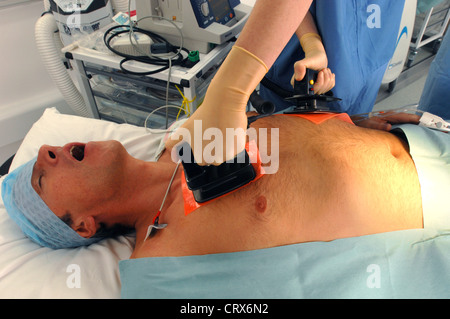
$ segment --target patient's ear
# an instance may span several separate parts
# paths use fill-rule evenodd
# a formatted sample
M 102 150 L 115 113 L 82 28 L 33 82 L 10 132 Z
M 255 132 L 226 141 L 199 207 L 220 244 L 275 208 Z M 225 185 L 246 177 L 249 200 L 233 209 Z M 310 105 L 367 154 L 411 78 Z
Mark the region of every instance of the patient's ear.
M 74 226 L 75 231 L 81 236 L 85 238 L 89 238 L 95 235 L 97 231 L 97 228 L 95 220 L 92 216 L 87 216 L 80 218 L 79 222 L 75 225 Z

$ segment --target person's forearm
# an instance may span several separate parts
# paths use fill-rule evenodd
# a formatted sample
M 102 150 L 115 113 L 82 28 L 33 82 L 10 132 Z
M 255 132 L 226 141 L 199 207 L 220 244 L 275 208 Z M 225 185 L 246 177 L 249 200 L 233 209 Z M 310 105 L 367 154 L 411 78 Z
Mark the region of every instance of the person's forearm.
M 321 38 L 319 34 L 313 18 L 310 12 L 308 11 L 300 25 L 296 31 L 296 34 L 299 40 L 303 50 L 306 58 L 310 57 L 312 55 L 316 55 L 321 52 L 326 55 L 326 54 Z
M 306 73 L 307 68 L 319 71 L 317 78 L 314 84 L 314 92 L 317 94 L 322 94 L 332 89 L 335 84 L 335 77 L 331 70 L 327 68 L 328 64 L 328 60 L 325 49 L 311 13 L 309 11 L 298 28 L 295 32 L 302 48 L 304 52 L 305 56 L 302 60 L 298 61 L 294 64 L 294 74 L 291 80 L 291 84 L 294 86 L 295 80 L 299 81 L 303 79 Z
M 237 40 L 236 45 L 245 49 L 252 53 L 264 62 L 268 68 L 270 68 L 289 40 L 299 27 L 311 4 L 312 0 L 284 0 L 280 1 L 268 0 L 257 0 L 248 20 Z
M 318 34 L 318 31 L 314 20 L 310 12 L 308 11 L 297 30 L 295 32 L 299 40 L 303 37 L 302 36 L 308 33 L 314 33 Z

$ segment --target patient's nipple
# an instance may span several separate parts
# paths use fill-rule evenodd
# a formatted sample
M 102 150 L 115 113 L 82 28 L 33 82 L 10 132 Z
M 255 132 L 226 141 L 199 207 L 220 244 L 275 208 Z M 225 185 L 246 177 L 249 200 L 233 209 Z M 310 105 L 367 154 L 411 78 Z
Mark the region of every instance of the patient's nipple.
M 259 196 L 258 196 L 255 202 L 255 207 L 258 212 L 263 213 L 264 213 L 267 207 L 267 200 L 265 196 L 261 195 Z

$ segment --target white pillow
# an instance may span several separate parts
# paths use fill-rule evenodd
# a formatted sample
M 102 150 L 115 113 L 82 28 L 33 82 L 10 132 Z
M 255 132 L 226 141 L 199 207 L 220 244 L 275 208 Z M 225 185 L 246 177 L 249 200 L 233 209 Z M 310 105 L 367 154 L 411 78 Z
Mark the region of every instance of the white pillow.
M 128 259 L 134 246 L 134 237 L 122 237 L 115 239 L 107 239 L 88 247 L 54 250 L 42 247 L 29 240 L 9 217 L 0 196 L 0 298 L 120 298 L 120 281 L 118 269 L 118 260 Z M 162 144 L 163 132 L 150 134 L 145 128 L 126 124 L 121 124 L 69 115 L 60 114 L 55 108 L 44 110 L 43 115 L 32 127 L 24 139 L 12 162 L 10 171 L 36 156 L 41 145 L 45 144 L 57 146 L 61 146 L 70 142 L 86 142 L 96 140 L 113 140 L 121 141 L 131 155 L 143 160 L 154 161 L 155 155 Z

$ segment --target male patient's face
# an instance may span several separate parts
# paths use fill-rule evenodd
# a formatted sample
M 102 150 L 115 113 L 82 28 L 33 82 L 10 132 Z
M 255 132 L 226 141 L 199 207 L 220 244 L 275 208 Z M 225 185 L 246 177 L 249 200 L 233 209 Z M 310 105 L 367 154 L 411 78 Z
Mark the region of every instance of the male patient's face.
M 106 142 L 71 143 L 61 147 L 56 147 L 44 145 L 40 148 L 32 176 L 32 186 L 48 206 L 57 216 L 62 217 L 67 211 L 74 212 L 88 212 L 108 200 L 114 197 L 119 188 L 123 174 L 123 160 L 128 154 L 122 145 L 116 141 L 104 141 Z

